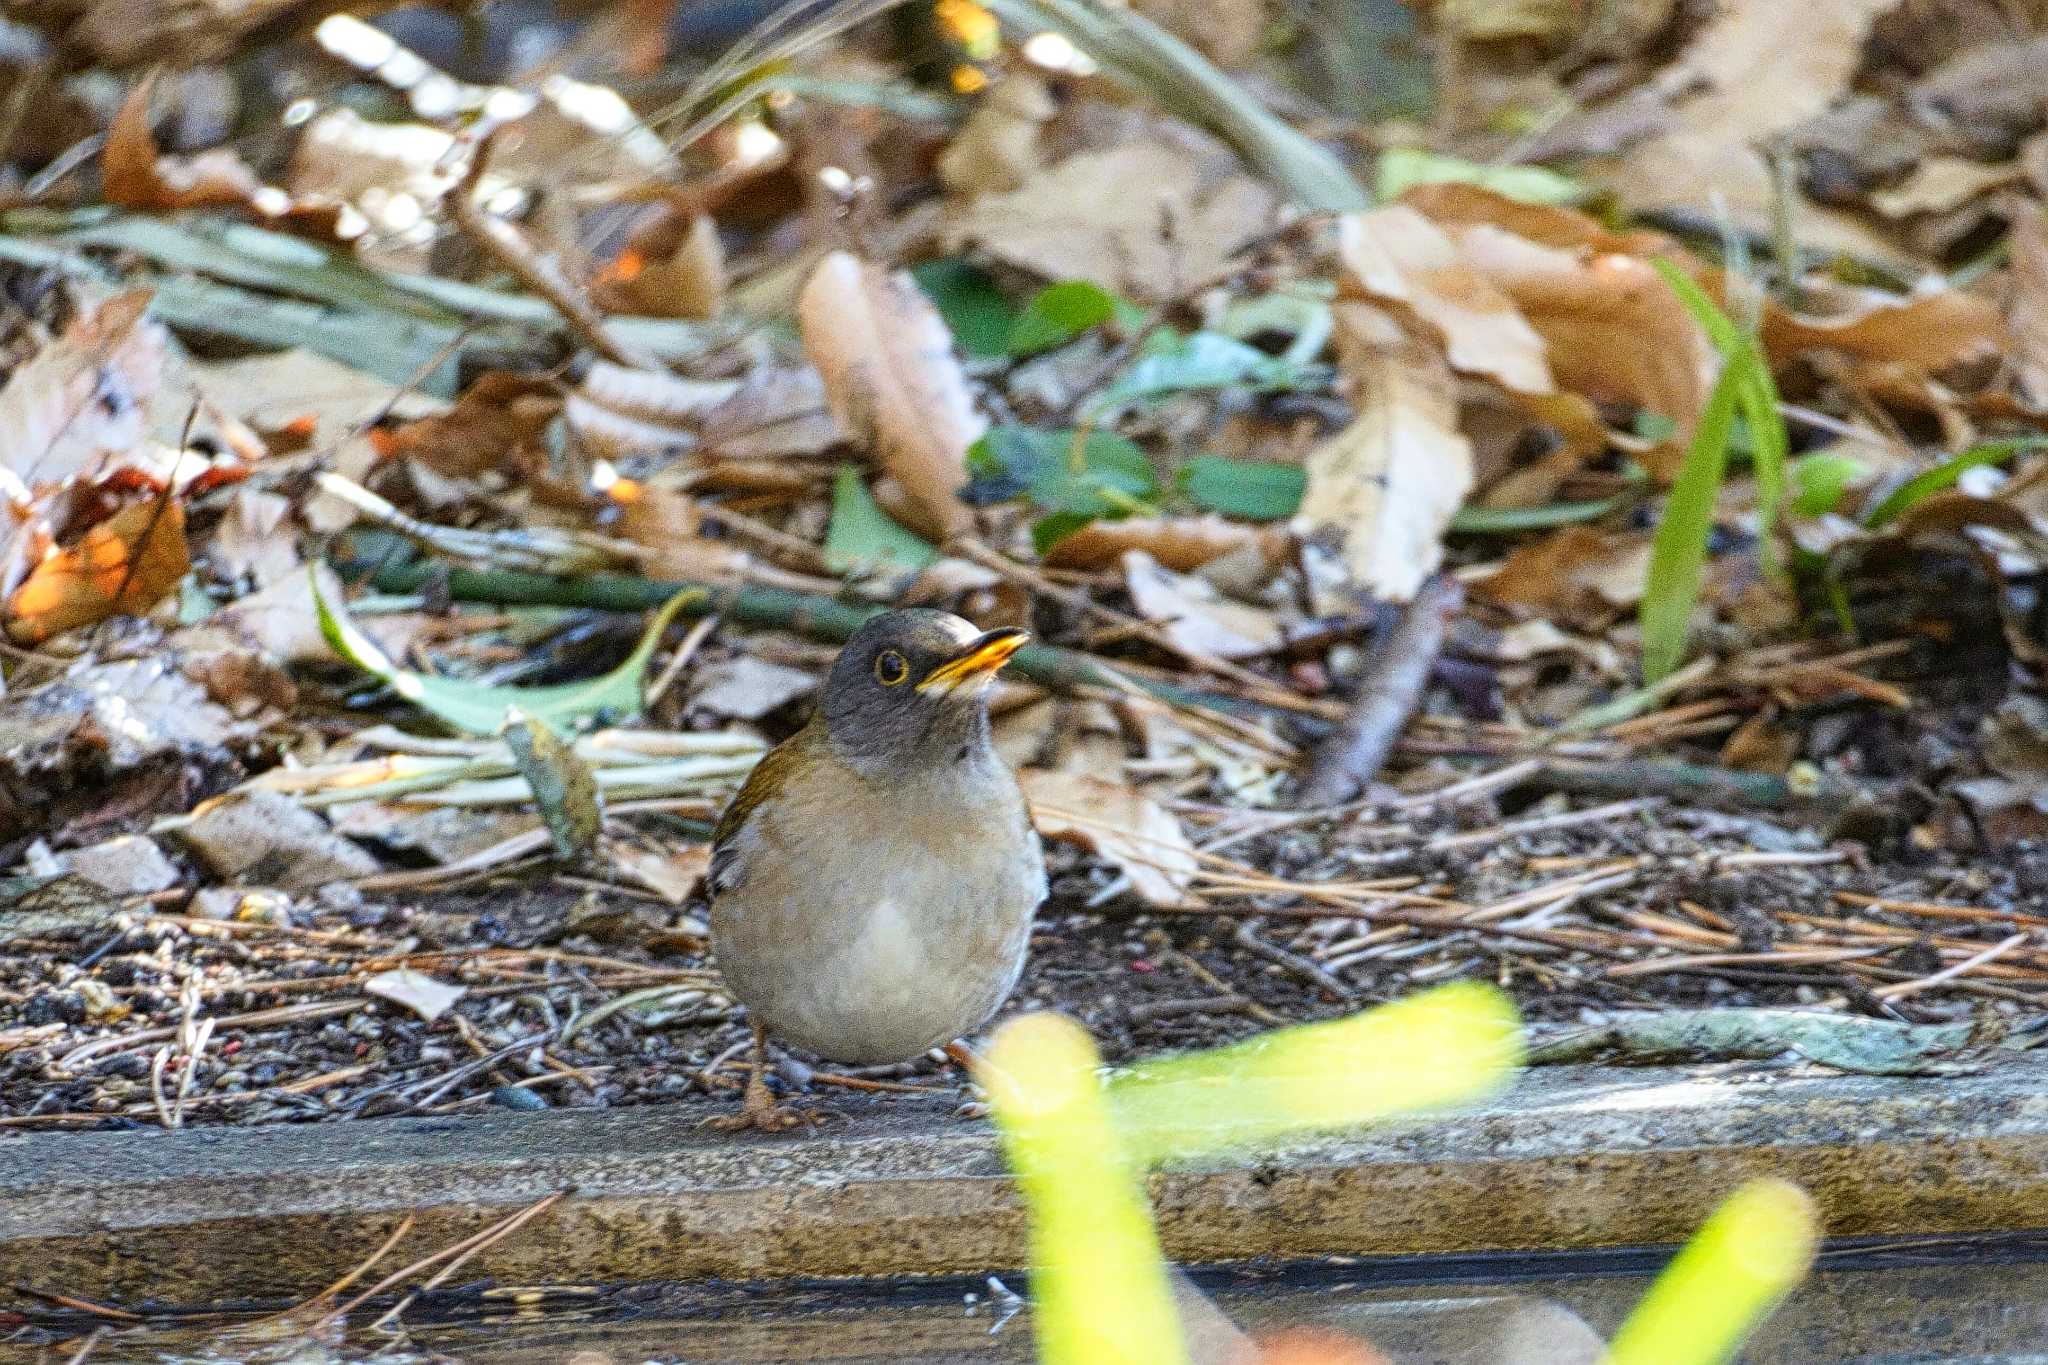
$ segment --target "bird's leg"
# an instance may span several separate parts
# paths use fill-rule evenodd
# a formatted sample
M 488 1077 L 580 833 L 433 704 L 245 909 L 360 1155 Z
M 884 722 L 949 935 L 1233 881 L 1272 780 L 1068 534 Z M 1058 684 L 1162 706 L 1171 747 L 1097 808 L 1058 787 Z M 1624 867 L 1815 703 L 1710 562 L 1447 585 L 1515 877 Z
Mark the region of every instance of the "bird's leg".
M 752 1042 L 749 1073 L 739 1114 L 714 1117 L 706 1121 L 703 1126 L 726 1131 L 743 1131 L 749 1129 L 765 1132 L 781 1132 L 797 1126 L 812 1126 L 828 1115 L 821 1111 L 807 1111 L 777 1104 L 765 1081 L 767 1042 L 765 1030 L 758 1022 L 752 1024 Z

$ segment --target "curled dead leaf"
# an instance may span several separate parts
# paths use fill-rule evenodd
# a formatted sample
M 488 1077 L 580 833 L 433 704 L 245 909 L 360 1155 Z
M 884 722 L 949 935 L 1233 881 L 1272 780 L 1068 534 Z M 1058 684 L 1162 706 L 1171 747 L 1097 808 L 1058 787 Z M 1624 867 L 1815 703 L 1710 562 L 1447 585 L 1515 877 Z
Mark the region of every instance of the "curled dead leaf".
M 1339 219 L 1339 253 L 1353 283 L 1376 299 L 1404 304 L 1442 337 L 1450 364 L 1461 371 L 1491 377 L 1510 389 L 1547 394 L 1554 386 L 1541 338 L 1504 293 L 1464 259 L 1453 237 L 1412 207 L 1397 205 L 1373 211 L 1345 215 Z
M 1944 288 L 1902 296 L 1875 291 L 1838 288 L 1818 296 L 1832 306 L 1827 316 L 1793 315 L 1776 308 L 1765 310 L 1761 339 L 1774 364 L 1805 350 L 1828 349 L 1873 364 L 1899 366 L 1922 376 L 2002 355 L 2010 345 L 2010 336 L 1997 307 L 1991 301 L 1960 289 Z
M 942 184 L 956 193 L 970 194 L 1014 191 L 1039 169 L 1038 141 L 1040 129 L 1058 110 L 1043 79 L 1025 70 L 1004 76 L 981 98 L 967 120 L 937 160 L 936 169 Z
M 669 211 L 634 233 L 624 249 L 599 274 L 593 288 L 599 303 L 611 311 L 658 317 L 707 319 L 718 315 L 728 282 L 724 251 L 715 223 L 709 214 L 683 215 Z
M 1172 571 L 1188 572 L 1239 551 L 1258 550 L 1274 563 L 1285 555 L 1288 536 L 1284 530 L 1254 526 L 1210 514 L 1178 517 L 1139 517 L 1094 522 L 1052 544 L 1043 557 L 1047 566 L 1074 569 L 1098 569 L 1117 563 L 1128 551 L 1142 551 Z
M 1598 629 L 1641 600 L 1646 588 L 1651 549 L 1649 536 L 1638 533 L 1610 533 L 1573 525 L 1518 547 L 1494 574 L 1471 585 L 1473 595 L 1503 605 L 1524 608 L 1567 623 Z
M 1413 340 L 1388 338 L 1383 315 L 1361 303 L 1337 304 L 1339 367 L 1354 385 L 1357 415 L 1350 425 L 1317 447 L 1309 457 L 1306 490 L 1294 523 L 1303 533 L 1333 539 L 1356 584 L 1386 601 L 1407 601 L 1443 561 L 1442 535 L 1470 491 L 1474 480 L 1472 446 L 1459 430 L 1455 383 L 1444 360 L 1433 347 Z
M 77 542 L 38 562 L 8 600 L 6 630 L 10 637 L 23 643 L 41 643 L 64 631 L 96 623 L 118 613 L 142 614 L 169 592 L 190 569 L 183 507 L 174 497 L 133 503 L 93 527 Z
M 502 371 L 486 373 L 471 384 L 451 410 L 407 422 L 379 437 L 379 445 L 389 456 L 414 459 L 445 479 L 466 479 L 496 471 L 518 472 L 535 466 L 541 436 L 562 406 L 549 380 Z
M 15 369 L 0 392 L 0 470 L 15 477 L 4 491 L 23 500 L 31 487 L 59 485 L 81 475 L 98 477 L 137 449 L 151 426 L 150 407 L 161 384 L 168 338 L 162 326 L 145 316 L 152 294 L 147 289 L 120 294 L 75 317 L 60 337 Z
M 317 234 L 342 239 L 359 236 L 368 224 L 358 212 L 336 201 L 314 198 L 295 199 L 281 188 L 265 185 L 245 162 L 234 152 L 219 148 L 186 158 L 162 155 L 150 125 L 150 105 L 155 76 L 144 78 L 129 94 L 109 127 L 102 155 L 103 192 L 108 202 L 121 207 L 157 211 L 215 207 L 245 208 L 265 218 L 286 219 Z
M 838 423 L 870 449 L 880 470 L 902 489 L 914 529 L 938 541 L 971 528 L 974 518 L 957 493 L 967 481 L 965 453 L 988 427 L 975 405 L 943 318 L 907 275 L 835 251 L 820 262 L 802 289 L 797 308 L 806 352 L 823 380 L 826 399 Z
M 1219 658 L 1246 658 L 1268 653 L 1282 643 L 1279 622 L 1271 611 L 1226 599 L 1205 581 L 1170 571 L 1142 550 L 1131 550 L 1122 558 L 1126 584 L 1134 607 L 1141 616 L 1158 623 L 1178 648 L 1196 655 Z
M 1130 880 L 1133 892 L 1150 904 L 1175 908 L 1191 903 L 1188 890 L 1199 866 L 1195 851 L 1176 817 L 1147 795 L 1124 784 L 1075 773 L 1030 769 L 1018 774 L 1040 833 L 1046 837 L 1078 844 L 1118 867 Z

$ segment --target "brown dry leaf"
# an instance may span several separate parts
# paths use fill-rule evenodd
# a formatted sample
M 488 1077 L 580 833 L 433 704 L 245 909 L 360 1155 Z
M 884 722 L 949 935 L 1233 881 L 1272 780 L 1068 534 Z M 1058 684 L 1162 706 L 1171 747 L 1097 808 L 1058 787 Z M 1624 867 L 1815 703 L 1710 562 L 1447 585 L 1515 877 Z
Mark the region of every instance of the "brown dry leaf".
M 116 461 L 133 453 L 151 427 L 149 408 L 162 382 L 167 336 L 162 326 L 145 316 L 152 292 L 143 290 L 121 294 L 74 318 L 62 335 L 13 371 L 0 395 L 0 470 L 20 480 L 5 491 L 21 499 L 30 487 L 58 485 L 79 476 L 99 477 Z
M 1504 605 L 1524 608 L 1583 629 L 1598 630 L 1641 601 L 1646 587 L 1651 550 L 1647 533 L 1610 533 L 1574 525 L 1518 547 L 1494 575 L 1470 585 L 1474 595 Z
M 709 540 L 702 533 L 702 515 L 694 499 L 684 492 L 657 486 L 635 486 L 628 496 L 619 499 L 622 509 L 613 533 L 642 547 L 647 553 L 641 567 L 649 577 L 683 580 L 726 579 L 741 575 L 749 558 L 729 542 Z
M 1014 191 L 1041 168 L 1038 145 L 1040 129 L 1058 111 L 1044 80 L 1028 71 L 1017 71 L 1003 77 L 984 95 L 936 162 L 937 175 L 947 189 L 962 195 Z
M 965 452 L 985 431 L 988 423 L 977 410 L 945 322 L 909 276 L 836 251 L 821 261 L 801 291 L 797 309 L 806 353 L 823 379 L 826 399 L 838 423 L 869 449 L 877 467 L 906 495 L 912 528 L 938 542 L 971 528 L 974 516 L 957 494 L 966 481 Z
M 1124 784 L 1075 773 L 1031 768 L 1018 774 L 1042 836 L 1077 844 L 1114 865 L 1129 878 L 1133 891 L 1148 904 L 1177 908 L 1192 903 L 1188 891 L 1199 866 L 1194 849 L 1176 817 L 1144 793 Z
M 447 411 L 448 401 L 400 387 L 311 350 L 296 348 L 224 361 L 194 362 L 189 371 L 195 386 L 223 412 L 270 436 L 283 431 L 302 431 L 304 445 L 326 449 L 338 443 L 349 433 L 385 413 L 404 421 Z
M 731 397 L 703 415 L 700 433 L 705 454 L 730 462 L 822 455 L 850 439 L 831 411 L 820 374 L 809 365 L 763 367 L 754 371 Z
M 1569 435 L 1574 446 L 1606 442 L 1586 401 L 1629 405 L 1672 418 L 1678 430 L 1648 457 L 1654 472 L 1667 479 L 1674 472 L 1718 365 L 1708 338 L 1645 258 L 1664 255 L 1690 267 L 1695 259 L 1668 238 L 1653 232 L 1614 233 L 1575 209 L 1524 204 L 1475 186 L 1416 186 L 1398 207 L 1364 218 L 1404 212 L 1424 215 L 1439 236 L 1426 248 L 1437 265 L 1428 279 L 1441 292 L 1410 306 L 1446 333 L 1453 366 L 1500 380 L 1530 400 L 1560 389 L 1577 399 L 1548 405 L 1535 414 Z M 1526 346 L 1500 320 L 1502 303 L 1540 341 L 1534 356 L 1549 383 L 1528 383 L 1526 361 L 1503 361 L 1526 353 Z M 1347 263 L 1361 276 L 1386 282 L 1391 270 L 1381 261 L 1369 275 L 1347 252 Z M 1408 220 L 1396 219 L 1395 240 L 1421 238 Z M 1546 478 L 1551 484 L 1568 469 L 1562 461 Z M 1445 316 L 1453 320 L 1466 344 L 1458 346 Z M 1454 252 L 1447 262 L 1441 251 L 1446 242 Z
M 1559 388 L 1599 403 L 1622 403 L 1671 418 L 1678 426 L 1672 437 L 1645 457 L 1653 474 L 1667 480 L 1675 474 L 1694 422 L 1718 369 L 1711 341 L 1649 262 L 1637 257 L 1613 253 L 1590 255 L 1551 247 L 1499 230 L 1476 226 L 1456 234 L 1467 260 L 1505 292 L 1544 340 L 1551 371 Z
M 302 572 L 291 502 L 282 495 L 247 487 L 236 490 L 210 544 L 210 555 L 217 568 L 229 579 L 248 582 L 259 590 Z
M 150 99 L 154 84 L 153 75 L 139 82 L 127 97 L 110 126 L 101 159 L 105 198 L 115 206 L 149 210 L 247 205 L 262 185 L 255 175 L 233 152 L 212 151 L 187 159 L 162 156 L 150 126 Z
M 1837 286 L 1824 291 L 1809 290 L 1809 297 L 1828 307 L 1829 316 L 1791 315 L 1774 308 L 1766 310 L 1761 331 L 1765 347 L 1774 363 L 1806 349 L 1832 349 L 1864 362 L 1899 366 L 1923 376 L 2004 354 L 2010 340 L 1998 308 L 1988 300 L 1960 289 L 1942 288 L 1903 297 L 1878 291 Z
M 703 381 L 684 378 L 662 371 L 642 370 L 602 361 L 594 362 L 577 390 L 569 396 L 563 412 L 570 431 L 590 455 L 617 460 L 633 454 L 678 453 L 697 444 L 696 426 L 706 414 L 735 395 L 738 385 L 732 381 Z
M 150 105 L 155 76 L 145 77 L 130 93 L 109 127 L 102 155 L 103 194 L 108 202 L 120 207 L 154 211 L 217 207 L 245 207 L 266 218 L 285 218 L 322 235 L 348 239 L 360 235 L 367 225 L 359 213 L 338 202 L 316 198 L 295 199 L 280 188 L 265 185 L 236 153 L 221 148 L 185 158 L 161 155 L 150 124 Z
M 1929 156 L 1919 163 L 1904 181 L 1895 186 L 1872 193 L 1869 198 L 1872 207 L 1887 218 L 1902 218 L 1922 213 L 1944 213 L 1958 208 L 1988 192 L 2022 178 L 2023 168 L 2016 162 L 1991 164 L 1950 156 Z
M 1286 532 L 1231 521 L 1215 514 L 1175 517 L 1134 517 L 1112 521 L 1096 521 L 1053 544 L 1043 557 L 1049 567 L 1090 570 L 1117 564 L 1127 551 L 1142 550 L 1170 570 L 1188 572 L 1240 551 L 1256 548 L 1269 551 L 1268 557 L 1277 560 L 1285 551 Z
M 1199 655 L 1221 658 L 1245 658 L 1272 652 L 1283 639 L 1279 623 L 1271 611 L 1226 599 L 1203 580 L 1175 573 L 1141 550 L 1131 550 L 1122 559 L 1127 590 L 1138 614 L 1161 625 L 1166 635 L 1181 649 Z
M 2009 234 L 2011 258 L 2011 300 L 2007 317 L 2012 335 L 2012 366 L 2017 389 L 2023 401 L 2036 410 L 2048 410 L 2048 209 L 2039 209 L 2016 216 Z
M 1339 254 L 1355 285 L 1378 299 L 1402 303 L 1442 336 L 1450 364 L 1461 371 L 1491 377 L 1510 389 L 1544 394 L 1555 389 L 1541 338 L 1506 295 L 1462 258 L 1458 244 L 1441 228 L 1411 206 L 1399 205 L 1374 211 L 1343 215 L 1339 220 Z
M 710 862 L 709 845 L 692 845 L 674 848 L 647 847 L 608 837 L 601 846 L 606 860 L 628 878 L 660 896 L 672 906 L 685 905 L 708 874 Z
M 1670 96 L 1671 120 L 1662 132 L 1584 169 L 1589 178 L 1615 192 L 1631 209 L 1676 208 L 1713 215 L 1722 204 L 1740 227 L 1768 231 L 1774 195 L 1773 175 L 1758 145 L 1827 109 L 1855 77 L 1870 28 L 1878 17 L 1898 6 L 1898 0 L 1831 0 L 1825 4 L 1798 4 L 1780 0 L 1721 0 L 1713 19 L 1657 82 Z M 1846 251 L 1880 259 L 1896 259 L 1898 248 L 1848 215 L 1803 202 L 1796 209 L 1800 240 L 1809 247 Z
M 118 613 L 142 614 L 169 592 L 190 569 L 183 508 L 177 500 L 166 498 L 134 503 L 87 531 L 79 541 L 38 562 L 8 601 L 6 629 L 13 640 L 38 644 L 63 631 L 96 623 Z
M 497 470 L 520 471 L 533 466 L 544 431 L 563 406 L 552 383 L 546 379 L 496 370 L 478 377 L 449 411 L 411 421 L 378 436 L 378 447 L 390 458 L 411 458 L 446 479 L 466 479 Z
M 723 303 L 728 280 L 723 246 L 714 221 L 709 214 L 683 215 L 668 211 L 632 235 L 623 251 L 602 270 L 592 288 L 600 305 L 609 311 L 668 318 L 708 319 L 717 315 Z
M 946 229 L 947 250 L 977 247 L 994 258 L 1053 280 L 1084 279 L 1144 304 L 1163 301 L 1214 275 L 1238 248 L 1278 225 L 1280 205 L 1269 190 L 1242 175 L 1205 185 L 1200 167 L 1187 151 L 1158 141 L 1138 141 L 1069 157 L 1009 193 L 981 196 Z
M 1491 226 L 1548 246 L 1594 252 L 1646 256 L 1667 255 L 1690 264 L 1695 258 L 1672 237 L 1646 228 L 1617 233 L 1587 213 L 1575 209 L 1518 200 L 1477 185 L 1455 182 L 1414 185 L 1403 193 L 1399 202 L 1415 209 L 1443 228 Z
M 1338 364 L 1353 386 L 1357 415 L 1350 425 L 1320 445 L 1308 458 L 1306 490 L 1294 524 L 1306 534 L 1328 535 L 1335 541 L 1356 585 L 1387 601 L 1407 601 L 1442 562 L 1442 535 L 1471 488 L 1474 476 L 1471 444 L 1459 431 L 1455 384 L 1446 363 L 1433 347 L 1386 331 L 1387 318 L 1364 304 L 1336 304 Z

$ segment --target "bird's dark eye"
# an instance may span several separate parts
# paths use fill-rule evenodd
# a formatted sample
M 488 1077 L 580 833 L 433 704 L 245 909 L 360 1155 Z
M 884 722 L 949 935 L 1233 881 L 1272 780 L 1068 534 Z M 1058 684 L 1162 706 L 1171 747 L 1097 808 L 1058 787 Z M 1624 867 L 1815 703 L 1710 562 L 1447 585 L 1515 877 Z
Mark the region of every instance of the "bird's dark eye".
M 877 680 L 887 687 L 902 684 L 908 676 L 909 670 L 906 662 L 902 655 L 890 649 L 877 656 L 874 666 L 874 670 Z

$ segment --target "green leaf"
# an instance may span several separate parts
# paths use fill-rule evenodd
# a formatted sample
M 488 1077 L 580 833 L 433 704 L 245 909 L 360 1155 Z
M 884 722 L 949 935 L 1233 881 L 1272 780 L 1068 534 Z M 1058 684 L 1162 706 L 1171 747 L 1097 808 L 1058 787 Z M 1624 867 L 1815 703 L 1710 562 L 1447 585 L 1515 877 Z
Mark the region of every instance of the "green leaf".
M 1473 535 L 1504 534 L 1552 528 L 1595 520 L 1620 507 L 1630 495 L 1618 494 L 1605 499 L 1557 503 L 1529 507 L 1495 508 L 1472 506 L 1463 507 L 1453 517 L 1448 528 L 1451 533 Z
M 1793 462 L 1789 470 L 1792 489 L 1791 511 L 1793 515 L 1805 518 L 1820 517 L 1836 510 L 1841 504 L 1851 486 L 1870 470 L 1867 464 L 1851 455 L 1823 452 L 1803 457 Z
M 1004 347 L 1009 356 L 1029 356 L 1067 343 L 1089 330 L 1117 318 L 1129 323 L 1142 316 L 1141 311 L 1095 284 L 1078 279 L 1048 285 L 1031 298 L 1015 318 Z
M 967 466 L 974 479 L 967 489 L 968 501 L 986 504 L 1023 494 L 1041 508 L 1096 517 L 1150 509 L 1145 505 L 1157 492 L 1156 474 L 1144 452 L 1128 439 L 1108 432 L 1046 431 L 1012 426 L 992 428 L 967 451 Z
M 1098 518 L 1077 512 L 1059 511 L 1047 515 L 1033 524 L 1031 532 L 1035 551 L 1042 556 L 1058 543 L 1096 521 Z
M 1300 466 L 1275 462 L 1231 459 L 1209 455 L 1197 455 L 1186 462 L 1177 475 L 1181 490 L 1196 504 L 1208 510 L 1250 521 L 1272 521 L 1289 517 L 1298 510 L 1306 487 L 1306 471 Z
M 920 571 L 938 558 L 937 549 L 890 517 L 877 505 L 854 465 L 841 465 L 835 482 L 832 512 L 823 551 L 826 566 L 835 574 L 909 572 Z
M 1588 193 L 1583 185 L 1565 176 L 1539 166 L 1519 165 L 1487 165 L 1416 148 L 1396 147 L 1383 152 L 1377 170 L 1377 198 L 1389 202 L 1417 184 L 1462 183 L 1475 185 L 1514 199 L 1536 204 L 1567 205 L 1583 201 Z
M 1018 319 L 1017 311 L 996 285 L 992 277 L 965 257 L 947 257 L 924 262 L 911 269 L 912 278 L 932 301 L 963 350 L 972 357 L 991 358 L 1005 356 L 1008 339 Z
M 316 565 L 308 566 L 312 593 L 322 634 L 341 656 L 391 687 L 398 695 L 462 733 L 494 735 L 502 730 L 512 708 L 556 730 L 573 728 L 578 722 L 605 713 L 627 717 L 641 710 L 643 676 L 665 629 L 689 599 L 702 591 L 694 589 L 678 593 L 658 610 L 631 655 L 613 670 L 597 678 L 571 683 L 538 687 L 495 685 L 423 675 L 399 668 L 373 639 L 358 628 L 339 603 L 330 603 L 322 591 Z
M 1296 365 L 1217 332 L 1197 332 L 1186 336 L 1164 329 L 1153 337 L 1136 362 L 1089 405 L 1090 412 L 1100 412 L 1126 403 L 1186 392 L 1246 385 L 1258 389 L 1302 388 L 1321 377 L 1321 367 Z
M 1931 495 L 1954 486 L 1966 470 L 1977 466 L 2003 463 L 2022 451 L 2048 447 L 2048 437 L 2026 437 L 1982 443 L 1913 478 L 1891 492 L 1864 516 L 1864 525 L 1871 529 L 1882 527 Z
M 1654 683 L 1674 670 L 1682 659 L 1703 575 L 1706 550 L 1725 469 L 1741 379 L 1741 368 L 1727 363 L 1712 390 L 1654 536 L 1647 588 L 1640 614 L 1645 682 Z

